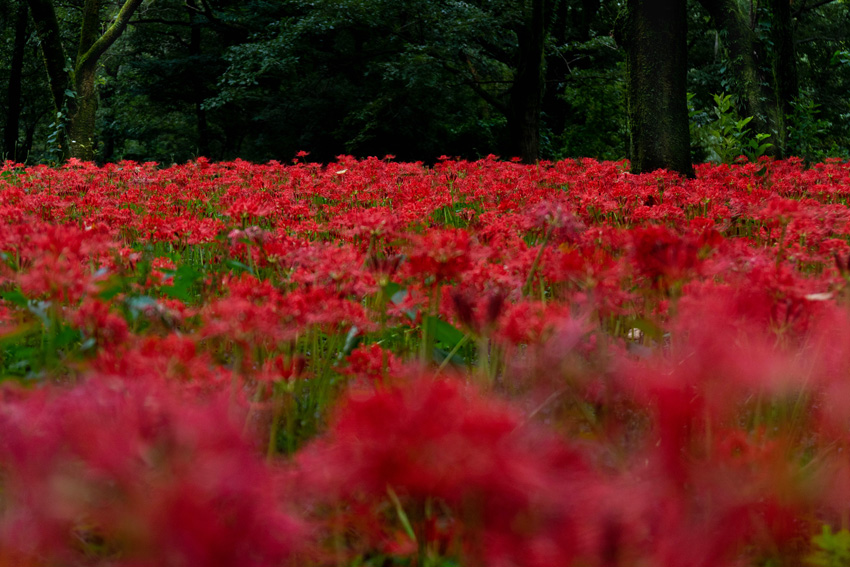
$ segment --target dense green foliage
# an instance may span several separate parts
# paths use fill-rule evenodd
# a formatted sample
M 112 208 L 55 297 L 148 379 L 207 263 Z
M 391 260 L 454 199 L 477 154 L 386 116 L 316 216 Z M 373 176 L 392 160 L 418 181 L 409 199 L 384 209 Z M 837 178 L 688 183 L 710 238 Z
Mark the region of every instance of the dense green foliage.
M 508 157 L 515 155 L 508 125 L 524 30 L 533 4 L 544 2 L 546 39 L 540 134 L 541 159 L 587 156 L 609 159 L 627 157 L 624 54 L 611 35 L 624 3 L 604 0 L 447 1 L 333 0 L 159 0 L 142 4 L 129 27 L 99 63 L 96 156 L 102 162 L 130 159 L 171 163 L 203 155 L 216 159 L 289 160 L 300 150 L 311 151 L 311 159 L 326 161 L 339 154 L 397 156 L 401 159 L 431 161 L 443 154 L 474 158 L 492 153 Z M 850 5 L 845 1 L 793 0 L 790 9 L 799 95 L 789 102 L 784 143 L 758 114 L 742 129 L 727 129 L 750 116 L 735 69 L 739 60 L 726 34 L 711 18 L 702 1 L 688 3 L 688 89 L 691 93 L 691 139 L 694 161 L 723 160 L 758 153 L 759 148 L 813 160 L 833 156 L 845 157 L 850 146 L 850 41 Z M 22 33 L 16 24 L 20 0 L 0 0 L 0 121 L 4 139 L 17 138 L 14 153 L 6 143 L 0 151 L 5 158 L 36 164 L 55 157 L 58 125 L 32 19 Z M 760 76 L 771 77 L 770 56 L 775 46 L 769 2 L 734 1 L 746 17 L 760 55 Z M 79 36 L 82 0 L 55 3 L 67 52 L 73 52 Z M 104 1 L 101 13 L 104 24 L 113 19 L 121 3 Z M 16 44 L 24 46 L 22 61 L 14 60 Z M 715 100 L 725 100 L 732 105 L 720 109 Z

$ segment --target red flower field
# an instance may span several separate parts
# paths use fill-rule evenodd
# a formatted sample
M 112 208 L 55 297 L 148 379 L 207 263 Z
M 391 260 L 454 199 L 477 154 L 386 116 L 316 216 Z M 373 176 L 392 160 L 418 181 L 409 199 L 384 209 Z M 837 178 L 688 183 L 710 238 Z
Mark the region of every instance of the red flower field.
M 0 179 L 0 438 L 0 566 L 489 566 L 674 567 L 848 565 L 850 541 L 850 166 L 837 160 L 806 167 L 798 160 L 699 166 L 694 181 L 662 172 L 628 175 L 627 164 L 582 160 L 526 166 L 490 158 L 475 162 L 444 160 L 434 166 L 341 156 L 331 165 L 197 161 L 168 168 L 130 162 L 100 166 L 76 162 L 57 169 L 5 164 Z

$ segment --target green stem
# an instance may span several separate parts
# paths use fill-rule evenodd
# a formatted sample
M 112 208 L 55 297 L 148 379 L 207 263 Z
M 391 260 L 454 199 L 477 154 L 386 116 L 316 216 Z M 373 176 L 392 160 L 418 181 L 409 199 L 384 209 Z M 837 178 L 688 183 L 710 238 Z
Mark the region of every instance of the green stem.
M 536 272 L 543 253 L 553 230 L 551 225 L 547 230 L 547 231 L 530 269 L 529 273 L 522 291 L 523 296 L 528 296 L 531 290 Z
M 433 344 L 434 334 L 432 330 L 433 324 L 432 318 L 437 309 L 439 293 L 439 287 L 434 286 L 431 291 L 427 313 L 423 313 L 422 324 L 422 341 L 420 347 L 420 359 L 422 364 L 428 364 L 433 348 Z
M 278 392 L 276 387 L 273 394 L 272 403 L 274 407 L 267 449 L 266 457 L 268 461 L 271 461 L 277 451 L 277 439 L 282 409 Z
M 468 342 L 472 335 L 466 334 L 461 340 L 459 340 L 452 350 L 448 354 L 440 365 L 435 373 L 436 376 L 441 373 L 450 362 L 454 355 Z

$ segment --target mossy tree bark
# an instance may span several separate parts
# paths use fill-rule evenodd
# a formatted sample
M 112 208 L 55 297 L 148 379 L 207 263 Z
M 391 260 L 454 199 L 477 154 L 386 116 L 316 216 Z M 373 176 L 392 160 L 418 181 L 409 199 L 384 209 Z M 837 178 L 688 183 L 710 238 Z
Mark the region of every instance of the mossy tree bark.
M 790 5 L 788 0 L 769 0 L 759 9 L 757 4 L 735 0 L 699 0 L 710 16 L 714 26 L 723 33 L 726 59 L 735 79 L 740 104 L 739 113 L 743 116 L 753 116 L 750 126 L 755 133 L 769 134 L 773 145 L 768 151 L 769 156 L 784 157 L 787 136 L 786 117 L 792 110 L 791 104 L 799 93 Z
M 3 159 L 15 161 L 22 160 L 24 156 L 18 154 L 18 138 L 20 122 L 23 70 L 25 50 L 27 38 L 28 18 L 28 8 L 25 0 L 19 0 L 17 8 L 14 43 L 12 56 L 10 64 L 10 73 L 7 91 L 7 110 L 4 128 L 4 140 Z
M 687 17 L 685 0 L 628 0 L 625 11 L 617 21 L 615 35 L 618 42 L 626 51 L 627 88 L 631 170 L 634 173 L 650 172 L 659 169 L 668 169 L 690 177 L 695 174 L 691 162 L 686 88 L 687 68 Z
M 771 27 L 773 48 L 771 55 L 771 65 L 775 88 L 777 114 L 779 118 L 778 140 L 776 145 L 780 150 L 779 157 L 787 157 L 787 139 L 788 135 L 786 119 L 794 111 L 792 103 L 799 97 L 799 86 L 796 62 L 797 58 L 794 41 L 792 18 L 789 0 L 769 0 L 770 11 L 773 17 L 773 23 Z
M 60 28 L 52 0 L 27 0 L 40 41 L 58 122 L 66 127 L 59 139 L 63 159 L 72 158 L 88 161 L 94 160 L 95 148 L 94 137 L 97 106 L 96 76 L 98 61 L 124 31 L 130 19 L 144 0 L 126 0 L 109 26 L 101 35 L 100 0 L 86 0 L 84 4 L 79 44 L 75 60 L 69 61 L 60 38 Z

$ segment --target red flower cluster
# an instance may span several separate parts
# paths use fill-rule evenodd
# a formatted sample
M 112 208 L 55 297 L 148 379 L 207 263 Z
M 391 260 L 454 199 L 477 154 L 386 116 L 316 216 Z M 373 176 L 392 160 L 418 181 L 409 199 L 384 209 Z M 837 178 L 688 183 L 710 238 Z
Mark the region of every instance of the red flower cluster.
M 843 528 L 848 509 L 850 390 L 844 377 L 850 372 L 850 211 L 850 166 L 838 160 L 807 167 L 798 159 L 698 168 L 695 180 L 664 172 L 630 176 L 624 163 L 573 160 L 529 166 L 487 158 L 476 162 L 445 160 L 434 166 L 340 156 L 336 163 L 211 163 L 206 159 L 166 169 L 130 161 L 98 167 L 77 161 L 59 169 L 4 165 L 0 185 L 0 379 L 7 381 L 0 390 L 0 565 L 472 565 L 517 566 L 648 564 L 666 566 L 790 564 L 847 552 L 813 535 Z

